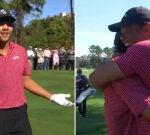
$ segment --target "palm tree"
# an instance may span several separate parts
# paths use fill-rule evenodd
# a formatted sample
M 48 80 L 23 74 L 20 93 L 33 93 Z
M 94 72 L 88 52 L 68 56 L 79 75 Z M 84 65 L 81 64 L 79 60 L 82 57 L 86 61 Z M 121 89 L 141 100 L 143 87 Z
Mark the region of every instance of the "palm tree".
M 45 0 L 10 0 L 8 4 L 9 6 L 9 8 L 12 13 L 16 18 L 16 28 L 14 32 L 15 34 L 15 42 L 19 44 L 21 44 L 22 38 L 22 31 L 24 18 L 27 14 L 28 15 L 34 11 L 39 12 L 37 13 L 42 13 L 42 9 L 45 3 Z
M 74 41 L 75 32 L 74 21 L 74 12 L 73 7 L 74 1 L 72 0 L 70 0 L 70 4 L 71 18 L 71 27 L 73 38 L 73 43 Z

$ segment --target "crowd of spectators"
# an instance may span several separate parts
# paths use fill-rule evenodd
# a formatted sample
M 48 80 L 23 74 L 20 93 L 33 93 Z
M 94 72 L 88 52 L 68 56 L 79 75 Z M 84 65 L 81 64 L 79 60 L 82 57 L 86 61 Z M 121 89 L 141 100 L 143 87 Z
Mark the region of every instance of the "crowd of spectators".
M 67 51 L 64 46 L 60 47 L 61 48 L 57 47 L 53 49 L 50 49 L 48 46 L 43 49 L 41 48 L 34 48 L 34 50 L 32 46 L 29 46 L 29 49 L 27 51 L 28 59 L 31 70 L 48 70 L 52 69 L 67 70 L 74 70 L 74 61 L 75 57 L 74 46 L 71 46 L 69 50 Z

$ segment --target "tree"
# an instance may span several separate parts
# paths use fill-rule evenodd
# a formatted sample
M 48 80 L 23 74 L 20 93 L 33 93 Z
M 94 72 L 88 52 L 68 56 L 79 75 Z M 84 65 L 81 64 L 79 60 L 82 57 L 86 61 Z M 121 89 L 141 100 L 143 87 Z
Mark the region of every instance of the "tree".
M 105 47 L 103 50 L 104 53 L 107 54 L 107 58 L 111 58 L 113 53 L 113 48 Z
M 88 68 L 90 66 L 90 62 L 87 56 L 86 55 L 82 55 L 84 56 L 76 57 L 76 67 L 79 68 Z
M 80 57 L 79 67 L 84 68 L 88 68 L 90 64 L 90 62 L 87 56 L 85 55 L 84 55 Z
M 31 45 L 35 47 L 39 47 L 42 48 L 46 46 L 48 46 L 51 48 L 55 48 L 56 46 L 60 47 L 61 46 L 65 46 L 67 50 L 69 48 L 71 47 L 69 46 L 73 44 L 73 41 L 71 37 L 72 36 L 71 33 L 70 23 L 71 19 L 70 18 L 72 17 L 67 17 L 63 18 L 59 16 L 55 16 L 53 17 L 48 17 L 44 19 L 36 20 L 32 20 L 28 25 L 24 27 L 23 32 L 24 38 L 23 43 L 25 47 L 29 47 L 27 46 Z
M 8 11 L 9 10 L 10 10 L 12 14 L 16 17 L 16 27 L 14 31 L 15 34 L 14 39 L 16 43 L 21 44 L 22 44 L 22 34 L 23 24 L 25 16 L 30 15 L 32 12 L 32 15 L 36 16 L 38 12 L 40 14 L 42 13 L 42 9 L 45 3 L 45 0 L 11 0 L 7 2 Z
M 99 57 L 92 55 L 94 56 L 90 56 L 90 66 L 94 68 L 95 68 L 100 65 L 101 65 L 102 61 L 101 57 Z
M 69 48 L 70 45 L 73 45 L 72 38 L 71 29 L 68 25 L 64 20 L 65 19 L 56 16 L 56 17 L 53 18 L 52 21 L 51 20 L 46 30 L 47 32 L 47 34 L 49 38 L 49 42 L 50 42 L 52 46 L 59 46 L 59 47 L 63 45 L 64 46 L 67 48 Z
M 102 59 L 101 61 L 102 48 L 101 50 L 100 46 L 96 45 L 92 45 L 89 47 L 90 57 L 90 64 L 92 67 L 96 67 L 101 64 L 101 63 Z
M 101 50 L 100 46 L 96 45 L 92 45 L 89 47 L 89 51 L 91 55 L 95 56 L 100 57 L 100 56 L 102 52 L 102 48 Z
M 5 9 L 7 12 L 9 10 L 9 6 L 7 2 L 5 1 L 7 0 L 0 0 L 0 9 Z
M 47 37 L 45 28 L 43 28 L 42 21 L 40 20 L 35 20 L 31 21 L 31 24 L 26 26 L 25 28 L 24 26 L 23 33 L 24 39 L 23 41 L 24 47 L 28 48 L 29 45 L 32 45 L 34 47 L 42 48 L 48 45 L 48 37 Z
M 74 14 L 73 7 L 74 1 L 72 0 L 70 0 L 70 4 L 71 18 L 71 31 L 73 39 L 73 43 L 74 41 L 75 32 L 74 21 Z
M 76 68 L 79 68 L 80 58 L 81 57 L 76 57 Z

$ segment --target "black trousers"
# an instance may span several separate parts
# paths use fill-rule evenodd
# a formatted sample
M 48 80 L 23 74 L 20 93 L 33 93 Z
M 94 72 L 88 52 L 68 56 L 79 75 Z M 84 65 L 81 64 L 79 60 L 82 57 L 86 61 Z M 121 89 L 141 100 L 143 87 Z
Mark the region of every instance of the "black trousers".
M 69 60 L 67 61 L 66 70 L 71 70 L 69 69 L 74 70 L 74 60 Z
M 83 102 L 78 105 L 79 113 L 80 115 L 85 116 L 86 114 L 86 100 L 87 100 L 86 98 Z
M 60 57 L 59 66 L 59 70 L 63 70 L 65 64 L 65 60 L 61 58 Z
M 28 118 L 27 111 L 27 106 L 25 103 L 23 106 L 15 108 L 9 109 L 0 109 L 0 135 L 32 135 L 32 131 L 31 128 Z
M 38 63 L 37 60 L 37 58 L 34 58 L 33 61 L 33 68 L 35 71 Z

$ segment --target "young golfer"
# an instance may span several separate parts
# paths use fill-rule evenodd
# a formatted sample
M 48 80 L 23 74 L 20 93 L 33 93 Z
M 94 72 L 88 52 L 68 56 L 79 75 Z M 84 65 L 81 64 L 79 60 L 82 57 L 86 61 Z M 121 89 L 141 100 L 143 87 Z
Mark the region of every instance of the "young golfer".
M 54 94 L 50 93 L 37 84 L 36 82 L 31 79 L 31 73 L 30 68 L 28 62 L 28 58 L 26 52 L 26 50 L 22 47 L 8 40 L 13 30 L 15 18 L 10 15 L 9 13 L 4 10 L 1 9 L 0 12 L 0 135 L 32 135 L 32 133 L 30 125 L 28 120 L 27 111 L 26 99 L 24 95 L 24 88 L 31 92 L 32 93 L 38 95 L 47 99 L 50 101 L 63 106 L 73 106 L 73 103 L 65 99 L 70 97 L 70 94 Z

